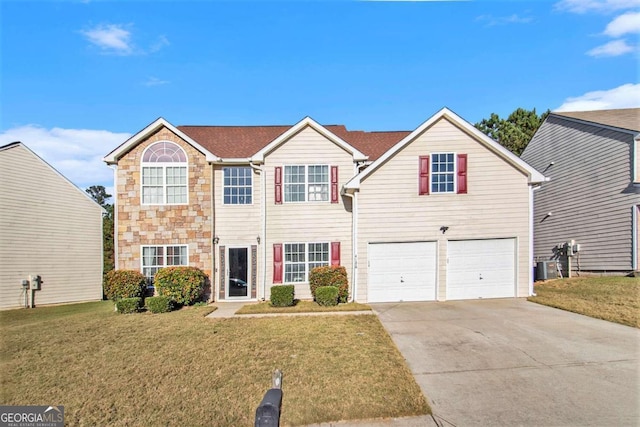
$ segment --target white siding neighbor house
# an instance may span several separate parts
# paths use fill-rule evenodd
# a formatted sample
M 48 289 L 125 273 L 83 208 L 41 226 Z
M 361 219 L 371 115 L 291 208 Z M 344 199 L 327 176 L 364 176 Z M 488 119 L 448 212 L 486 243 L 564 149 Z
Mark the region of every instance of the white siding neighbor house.
M 209 300 L 224 301 L 269 299 L 271 286 L 295 284 L 296 298 L 310 298 L 308 275 L 314 266 L 339 265 L 346 267 L 350 284 L 350 298 L 363 302 L 523 297 L 532 293 L 532 190 L 545 180 L 544 176 L 445 107 L 413 131 L 368 132 L 348 130 L 342 125 L 324 126 L 307 117 L 292 126 L 174 126 L 161 117 L 108 154 L 104 160 L 116 168 L 116 268 L 140 270 L 152 281 L 156 270 L 169 265 L 190 265 L 202 269 L 210 279 Z
M 73 184 L 22 143 L 16 142 L 0 147 L 0 309 L 13 308 L 35 305 L 76 302 L 102 299 L 102 280 L 103 268 L 102 245 L 102 217 L 103 209 L 84 192 Z M 33 283 L 32 276 L 40 276 L 39 289 L 31 290 Z M 27 288 L 23 287 L 23 281 L 29 282 Z
M 522 158 L 551 179 L 535 192 L 534 235 L 534 256 L 538 261 L 559 260 L 563 274 L 573 273 L 626 274 L 640 269 L 640 157 L 640 108 L 551 113 L 540 127 L 523 153 Z

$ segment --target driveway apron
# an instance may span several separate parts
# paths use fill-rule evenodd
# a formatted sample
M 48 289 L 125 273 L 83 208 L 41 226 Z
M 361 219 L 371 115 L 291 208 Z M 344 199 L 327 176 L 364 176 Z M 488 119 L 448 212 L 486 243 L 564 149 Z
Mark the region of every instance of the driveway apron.
M 437 420 L 445 426 L 640 426 L 640 387 L 639 376 L 640 330 L 532 303 L 522 299 L 500 299 L 446 302 L 370 304 L 406 359 L 418 383 L 429 400 Z

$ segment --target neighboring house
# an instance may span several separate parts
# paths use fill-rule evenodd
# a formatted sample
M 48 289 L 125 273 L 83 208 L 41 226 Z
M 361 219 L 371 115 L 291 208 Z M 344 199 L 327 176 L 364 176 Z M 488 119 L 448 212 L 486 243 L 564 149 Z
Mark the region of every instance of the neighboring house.
M 211 300 L 268 299 L 272 285 L 295 284 L 297 298 L 309 298 L 308 273 L 314 266 L 341 265 L 348 271 L 351 297 L 361 302 L 459 299 L 526 296 L 532 292 L 532 188 L 544 180 L 544 176 L 445 107 L 412 132 L 353 132 L 340 125 L 323 126 L 308 117 L 291 126 L 174 126 L 161 117 L 108 154 L 104 160 L 115 167 L 116 209 L 116 268 L 141 270 L 151 281 L 157 269 L 170 265 L 191 265 L 203 270 L 210 279 L 208 295 Z
M 30 305 L 32 292 L 22 286 L 22 281 L 29 281 L 31 276 L 41 276 L 40 289 L 33 291 L 35 305 L 76 302 L 102 299 L 103 258 L 102 253 L 102 217 L 103 209 L 84 192 L 73 184 L 22 143 L 16 142 L 0 147 L 0 308 L 12 308 Z
M 640 108 L 628 109 L 551 113 L 534 136 L 522 155 L 523 159 L 550 178 L 535 194 L 534 239 L 535 244 L 534 255 L 539 261 L 558 259 L 566 275 L 568 258 L 572 271 L 600 273 L 626 273 L 640 269 L 640 161 L 639 156 Z M 567 242 L 574 241 L 573 249 L 580 249 L 567 258 Z

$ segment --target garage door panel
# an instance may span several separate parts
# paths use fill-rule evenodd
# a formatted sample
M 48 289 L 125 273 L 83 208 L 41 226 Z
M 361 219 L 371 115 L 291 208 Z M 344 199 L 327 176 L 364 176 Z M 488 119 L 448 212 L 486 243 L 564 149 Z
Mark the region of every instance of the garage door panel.
M 368 254 L 369 265 L 368 270 L 368 302 L 416 301 L 435 300 L 436 258 L 436 247 L 435 242 L 410 242 L 406 243 L 369 243 Z
M 497 239 L 454 241 L 448 242 L 447 282 L 447 299 L 467 299 L 511 297 L 515 297 L 515 239 Z

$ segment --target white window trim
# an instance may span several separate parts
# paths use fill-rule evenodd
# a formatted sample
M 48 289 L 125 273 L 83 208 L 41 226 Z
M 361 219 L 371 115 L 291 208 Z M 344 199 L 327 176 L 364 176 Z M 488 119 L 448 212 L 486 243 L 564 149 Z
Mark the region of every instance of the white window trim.
M 435 152 L 429 154 L 429 194 L 434 195 L 446 195 L 457 194 L 458 182 L 457 184 L 458 161 L 457 152 Z M 453 175 L 453 191 L 434 191 L 432 186 L 434 173 L 433 170 L 433 155 L 447 155 L 449 154 L 453 154 L 453 162 L 454 166 Z M 438 174 L 442 174 L 439 171 Z
M 140 204 L 144 206 L 183 206 L 189 204 L 189 174 L 188 159 L 186 162 L 140 162 Z M 162 167 L 163 171 L 163 203 L 145 203 L 143 196 L 143 176 L 144 172 L 143 171 L 145 167 Z M 167 203 L 167 198 L 166 167 L 184 167 L 186 171 L 186 201 L 183 203 Z M 170 141 L 156 141 L 148 146 L 143 152 L 141 156 L 141 160 L 143 158 L 147 150 L 159 142 L 165 142 L 170 143 L 182 150 L 186 158 L 189 159 L 184 149 L 174 142 Z
M 250 166 L 226 166 L 222 168 L 222 179 L 221 204 L 228 207 L 237 206 L 250 206 L 254 205 L 254 180 L 253 171 Z M 224 191 L 226 186 L 224 182 L 225 177 L 224 173 L 225 169 L 231 169 L 234 168 L 246 168 L 250 169 L 251 175 L 251 203 L 238 204 L 228 203 L 230 204 L 225 203 L 225 196 Z
M 163 247 L 163 265 L 159 268 L 172 267 L 177 265 L 167 265 L 167 247 L 182 247 L 186 248 L 186 265 L 178 265 L 181 266 L 190 266 L 189 253 L 189 248 L 188 244 L 166 244 L 164 245 L 140 245 L 140 271 L 144 276 L 144 269 L 151 267 L 159 267 L 157 266 L 145 266 L 143 252 L 144 254 L 144 248 L 154 248 Z M 148 284 L 147 288 L 154 288 L 153 284 Z
M 285 164 L 282 169 L 282 199 L 283 203 L 291 204 L 312 203 L 331 203 L 331 166 L 328 164 Z M 304 167 L 306 172 L 304 174 L 305 180 L 304 184 L 305 188 L 304 193 L 305 197 L 305 201 L 286 201 L 286 168 L 291 166 Z M 327 200 L 316 200 L 310 201 L 308 200 L 309 192 L 309 168 L 314 166 L 320 166 L 327 167 L 327 183 L 328 189 L 327 196 L 328 194 Z M 297 185 L 301 183 L 290 183 L 293 185 Z
M 282 276 L 283 284 L 309 284 L 309 276 L 310 272 L 309 267 L 310 262 L 309 259 L 309 244 L 328 244 L 328 255 L 327 266 L 331 266 L 332 252 L 331 254 L 332 248 L 331 242 L 327 241 L 309 241 L 305 242 L 297 241 L 290 242 L 283 242 L 282 245 Z M 286 268 L 287 264 L 286 257 L 286 245 L 297 245 L 304 244 L 305 250 L 305 280 L 298 282 L 295 281 L 291 282 L 286 282 Z

